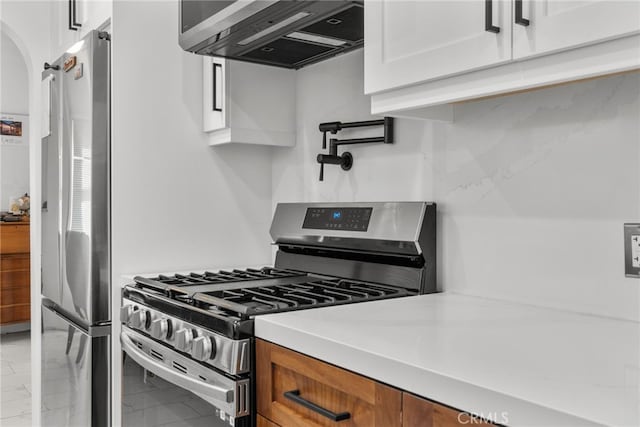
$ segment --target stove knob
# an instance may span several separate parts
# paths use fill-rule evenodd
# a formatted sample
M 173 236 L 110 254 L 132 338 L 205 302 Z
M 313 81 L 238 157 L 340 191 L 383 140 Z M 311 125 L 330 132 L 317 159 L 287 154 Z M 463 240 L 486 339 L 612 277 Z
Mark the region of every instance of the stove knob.
M 167 319 L 157 319 L 152 321 L 150 327 L 150 335 L 154 338 L 160 340 L 165 340 L 168 336 L 169 325 Z
M 193 340 L 193 333 L 191 329 L 179 329 L 175 335 L 175 348 L 180 351 L 184 352 L 188 352 L 191 348 Z
M 149 320 L 149 311 L 140 309 L 135 311 L 134 311 L 130 318 L 130 323 L 133 328 L 140 329 L 146 328 Z
M 134 311 L 132 305 L 126 305 L 121 307 L 120 312 L 120 319 L 121 323 L 125 324 L 129 324 L 128 323 Z
M 215 355 L 215 345 L 209 337 L 198 337 L 193 340 L 192 356 L 196 359 L 200 361 L 204 361 Z

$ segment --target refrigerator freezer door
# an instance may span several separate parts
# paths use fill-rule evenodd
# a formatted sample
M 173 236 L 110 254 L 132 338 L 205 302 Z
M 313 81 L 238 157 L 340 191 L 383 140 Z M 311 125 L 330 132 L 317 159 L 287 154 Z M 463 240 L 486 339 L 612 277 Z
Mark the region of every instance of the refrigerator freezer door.
M 42 386 L 41 419 L 45 426 L 110 426 L 110 419 L 109 354 L 110 356 L 109 336 L 92 337 L 84 330 L 49 308 L 42 306 L 42 352 L 41 356 L 42 372 L 41 382 Z
M 43 80 L 50 80 L 50 126 L 49 135 L 41 139 L 42 185 L 42 220 L 41 237 L 42 241 L 41 254 L 42 284 L 42 294 L 51 300 L 59 302 L 62 298 L 60 259 L 60 202 L 60 157 L 59 114 L 61 103 L 61 77 L 58 72 L 51 68 L 43 72 Z
M 73 48 L 74 53 L 67 53 L 55 63 L 61 67 L 54 72 L 58 83 L 57 90 L 52 92 L 53 113 L 57 118 L 56 128 L 46 140 L 47 162 L 42 169 L 52 181 L 47 183 L 47 211 L 43 216 L 43 294 L 82 322 L 90 325 L 108 321 L 110 317 L 109 205 L 109 41 L 98 38 L 98 33 L 93 31 Z

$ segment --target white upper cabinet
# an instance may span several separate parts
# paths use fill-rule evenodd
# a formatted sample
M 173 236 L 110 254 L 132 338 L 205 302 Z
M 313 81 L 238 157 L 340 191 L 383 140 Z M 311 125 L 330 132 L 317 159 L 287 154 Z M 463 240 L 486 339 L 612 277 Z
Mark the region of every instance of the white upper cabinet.
M 451 119 L 451 108 L 448 104 L 639 69 L 640 65 L 640 0 L 369 0 L 365 4 L 365 92 L 371 95 L 372 114 L 411 117 Z
M 221 58 L 217 58 L 203 57 L 203 131 L 210 132 L 220 130 L 227 127 L 226 115 L 227 107 L 227 88 L 225 59 Z
M 365 2 L 365 93 L 371 93 L 503 63 L 511 59 L 511 0 L 420 1 L 394 0 L 374 0 Z
M 277 146 L 295 146 L 295 109 L 296 105 L 295 94 L 295 71 L 262 65 L 205 56 L 203 60 L 203 131 L 208 133 L 209 145 L 236 143 Z
M 51 60 L 54 60 L 63 54 L 68 48 L 81 39 L 90 31 L 96 29 L 111 17 L 112 13 L 112 0 L 59 0 L 52 2 L 51 27 L 52 45 Z
M 112 16 L 112 0 L 75 0 L 76 6 L 77 23 L 81 24 L 80 32 L 82 36 L 89 31 L 96 29 Z
M 517 59 L 559 51 L 565 49 L 581 46 L 636 33 L 640 30 L 640 0 L 563 0 L 514 0 L 513 58 Z M 521 16 L 525 21 L 518 19 L 516 5 L 521 5 L 522 12 Z

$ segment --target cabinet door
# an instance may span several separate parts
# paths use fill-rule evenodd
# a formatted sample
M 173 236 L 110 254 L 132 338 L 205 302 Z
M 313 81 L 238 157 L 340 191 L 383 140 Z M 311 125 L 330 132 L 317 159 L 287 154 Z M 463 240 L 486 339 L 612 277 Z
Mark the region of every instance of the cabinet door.
M 106 21 L 112 15 L 112 0 L 61 0 L 52 2 L 51 27 L 51 61 L 57 58 L 92 30 L 96 29 Z
M 52 13 L 51 16 L 51 61 L 55 60 L 76 42 L 80 39 L 77 30 L 73 30 L 71 26 L 71 11 L 72 5 L 71 1 L 61 1 L 51 2 Z
M 455 410 L 405 392 L 403 392 L 402 423 L 402 427 L 451 427 L 468 426 L 489 427 L 493 425 L 472 414 Z
M 515 5 L 521 4 L 523 22 L 517 23 L 516 15 L 518 7 L 514 7 L 513 52 L 514 59 L 523 58 L 581 46 L 633 34 L 640 32 L 640 2 L 632 0 L 515 0 Z
M 112 15 L 112 0 L 75 0 L 76 14 L 76 22 L 79 23 L 82 35 L 86 34 L 89 31 L 96 29 L 106 21 Z
M 225 60 L 220 58 L 203 57 L 203 131 L 208 132 L 223 129 L 227 127 L 226 89 L 227 85 L 226 74 L 226 69 L 227 65 Z
M 417 1 L 391 0 L 365 2 L 365 93 L 373 93 L 499 64 L 511 60 L 511 0 Z M 489 22 L 494 28 L 487 29 Z
M 280 426 L 259 415 L 257 415 L 257 427 L 280 427 Z
M 401 392 L 366 378 L 262 340 L 256 340 L 256 354 L 257 400 L 258 414 L 283 427 L 303 426 L 308 427 L 330 427 L 338 425 L 342 427 L 401 427 Z

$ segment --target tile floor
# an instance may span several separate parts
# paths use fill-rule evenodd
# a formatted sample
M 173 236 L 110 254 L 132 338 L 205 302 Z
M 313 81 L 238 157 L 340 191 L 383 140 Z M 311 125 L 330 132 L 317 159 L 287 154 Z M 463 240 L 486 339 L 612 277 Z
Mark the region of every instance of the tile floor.
M 5 427 L 31 426 L 31 382 L 30 341 L 30 333 L 27 331 L 0 335 L 0 385 L 1 389 L 0 406 L 0 426 Z

